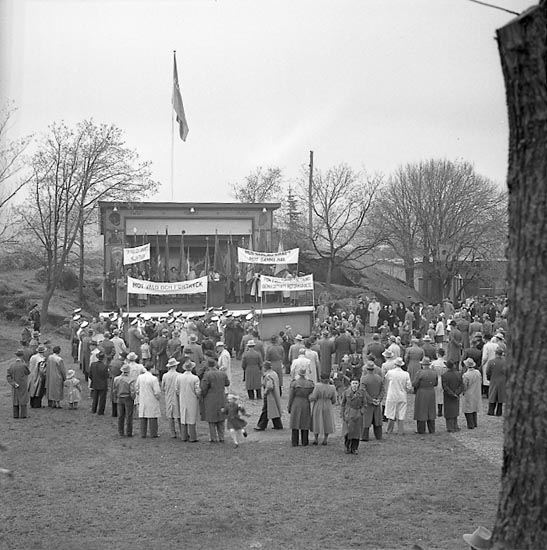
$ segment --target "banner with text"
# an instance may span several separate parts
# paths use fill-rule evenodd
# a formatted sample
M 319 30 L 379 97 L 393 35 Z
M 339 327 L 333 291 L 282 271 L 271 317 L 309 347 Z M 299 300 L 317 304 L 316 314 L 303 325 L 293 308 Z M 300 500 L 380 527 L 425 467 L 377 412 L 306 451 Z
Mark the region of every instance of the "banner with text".
M 137 263 L 151 259 L 150 258 L 150 243 L 137 247 L 131 248 L 124 248 L 124 265 L 128 265 Z
M 296 264 L 299 260 L 299 248 L 274 253 L 258 252 L 238 247 L 238 262 L 242 263 L 261 264 Z
M 165 282 L 156 282 L 137 279 L 128 277 L 127 292 L 131 294 L 173 295 L 207 293 L 207 276 L 191 280 L 171 283 Z
M 262 292 L 269 291 L 297 291 L 314 290 L 313 275 L 311 274 L 306 276 L 291 278 L 282 278 L 263 275 L 260 278 L 261 290 Z

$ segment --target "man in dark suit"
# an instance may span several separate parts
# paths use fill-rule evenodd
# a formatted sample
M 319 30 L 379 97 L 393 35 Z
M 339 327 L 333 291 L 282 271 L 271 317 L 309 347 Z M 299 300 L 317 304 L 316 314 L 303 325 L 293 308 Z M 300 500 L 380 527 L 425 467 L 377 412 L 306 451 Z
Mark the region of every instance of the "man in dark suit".
M 105 355 L 102 351 L 97 354 L 97 361 L 93 362 L 90 366 L 89 378 L 91 379 L 92 399 L 92 408 L 91 412 L 100 415 L 104 415 L 109 379 L 109 371 L 107 366 L 105 363 Z

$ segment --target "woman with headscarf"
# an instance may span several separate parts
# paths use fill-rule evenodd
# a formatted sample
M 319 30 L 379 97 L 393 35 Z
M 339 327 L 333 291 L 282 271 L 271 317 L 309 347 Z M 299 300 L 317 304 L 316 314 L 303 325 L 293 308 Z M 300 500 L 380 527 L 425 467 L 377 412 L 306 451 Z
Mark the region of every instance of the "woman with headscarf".
M 335 432 L 334 412 L 333 407 L 337 400 L 336 391 L 334 385 L 329 384 L 329 376 L 321 376 L 319 383 L 315 385 L 313 390 L 309 397 L 310 402 L 312 403 L 311 422 L 311 428 L 314 435 L 314 440 L 313 445 L 318 445 L 319 434 L 323 435 L 322 445 L 327 445 L 328 436 Z

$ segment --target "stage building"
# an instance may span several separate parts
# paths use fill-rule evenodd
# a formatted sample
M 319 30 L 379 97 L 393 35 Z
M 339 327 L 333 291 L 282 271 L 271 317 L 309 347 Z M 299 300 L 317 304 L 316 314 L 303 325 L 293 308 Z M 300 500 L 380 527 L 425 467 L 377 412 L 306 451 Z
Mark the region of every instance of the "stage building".
M 101 202 L 99 224 L 104 240 L 104 271 L 103 302 L 105 310 L 143 311 L 158 312 L 173 308 L 184 311 L 197 311 L 206 306 L 224 307 L 241 310 L 264 307 L 264 301 L 252 291 L 257 272 L 273 274 L 266 266 L 238 265 L 237 247 L 265 252 L 277 251 L 278 241 L 274 233 L 274 212 L 280 208 L 280 203 L 170 203 L 148 202 Z M 127 277 L 153 281 L 175 282 L 194 279 L 206 275 L 208 279 L 208 294 L 189 296 L 141 296 L 127 294 Z M 311 294 L 295 297 L 293 292 L 287 301 L 279 292 L 279 296 L 264 295 L 266 305 L 277 310 L 292 306 L 312 305 Z M 150 244 L 150 259 L 131 265 L 124 265 L 124 248 L 133 248 Z M 296 273 L 299 267 L 293 264 L 286 269 Z M 308 324 L 307 315 L 304 325 Z

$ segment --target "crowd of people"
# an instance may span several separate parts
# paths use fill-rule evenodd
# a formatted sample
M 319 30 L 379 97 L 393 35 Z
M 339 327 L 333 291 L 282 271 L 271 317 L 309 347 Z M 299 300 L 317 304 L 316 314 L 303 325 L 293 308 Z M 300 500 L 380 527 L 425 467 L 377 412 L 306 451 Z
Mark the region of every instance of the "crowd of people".
M 91 394 L 91 414 L 104 415 L 109 401 L 112 416 L 116 417 L 120 437 L 133 437 L 133 413 L 139 417 L 140 437 L 158 437 L 158 419 L 162 416 L 161 399 L 172 437 L 193 443 L 198 440 L 196 426 L 200 420 L 209 424 L 209 442 L 224 442 L 227 427 L 235 447 L 246 437 L 247 415 L 243 402 L 262 401 L 261 413 L 254 431 L 265 431 L 270 421 L 275 430 L 284 430 L 281 396 L 287 384 L 289 424 L 292 446 L 327 445 L 329 436 L 336 431 L 335 412 L 340 414 L 346 454 L 357 454 L 360 442 L 369 440 L 371 426 L 376 440 L 384 438 L 384 432 L 404 434 L 409 393 L 414 393 L 414 416 L 417 434 L 435 433 L 437 417 L 444 416 L 447 432 L 459 432 L 458 418 L 463 411 L 468 429 L 476 429 L 484 395 L 488 400 L 488 414 L 502 416 L 508 367 L 504 358 L 507 308 L 501 303 L 470 300 L 456 308 L 449 300 L 435 306 L 395 304 L 382 306 L 377 300 L 360 299 L 354 307 L 342 308 L 334 304 L 319 305 L 312 333 L 306 338 L 292 332 L 290 325 L 264 341 L 260 333 L 258 316 L 253 311 L 245 316 L 211 308 L 196 316 L 170 310 L 157 320 L 142 312 L 130 321 L 115 313 L 86 320 L 78 308 L 70 318 L 72 369 L 67 369 L 61 348 L 41 341 L 37 326 L 25 327 L 15 360 L 8 366 L 7 379 L 13 390 L 13 418 L 27 418 L 28 408 L 41 408 L 45 399 L 49 408 L 77 409 L 85 391 Z M 239 359 L 246 396 L 238 396 L 234 359 Z

